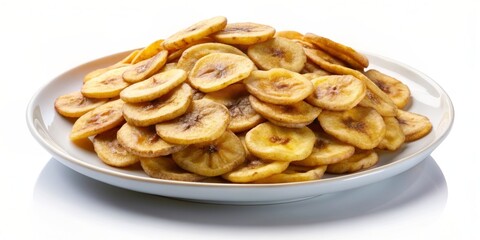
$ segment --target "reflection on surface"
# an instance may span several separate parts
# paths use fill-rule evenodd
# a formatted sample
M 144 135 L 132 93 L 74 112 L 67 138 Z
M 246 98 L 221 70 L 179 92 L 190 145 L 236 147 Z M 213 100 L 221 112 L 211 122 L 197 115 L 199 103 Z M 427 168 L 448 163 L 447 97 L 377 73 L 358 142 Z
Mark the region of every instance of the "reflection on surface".
M 48 214 L 58 211 L 66 214 L 75 212 L 84 218 L 106 218 L 110 221 L 116 217 L 120 219 L 128 218 L 132 223 L 146 219 L 153 221 L 200 225 L 212 225 L 234 227 L 256 227 L 294 225 L 325 224 L 335 222 L 349 221 L 373 216 L 380 217 L 394 218 L 396 214 L 414 211 L 421 208 L 421 215 L 427 218 L 435 218 L 442 212 L 447 200 L 447 186 L 442 172 L 432 157 L 428 157 L 414 168 L 384 181 L 348 191 L 329 194 L 306 200 L 290 203 L 270 205 L 248 206 L 237 206 L 197 203 L 167 198 L 135 192 L 111 186 L 84 176 L 73 171 L 52 159 L 47 164 L 38 178 L 33 197 L 34 203 L 34 208 L 48 208 Z M 421 216 L 415 216 L 416 220 Z M 97 214 L 101 211 L 102 215 Z

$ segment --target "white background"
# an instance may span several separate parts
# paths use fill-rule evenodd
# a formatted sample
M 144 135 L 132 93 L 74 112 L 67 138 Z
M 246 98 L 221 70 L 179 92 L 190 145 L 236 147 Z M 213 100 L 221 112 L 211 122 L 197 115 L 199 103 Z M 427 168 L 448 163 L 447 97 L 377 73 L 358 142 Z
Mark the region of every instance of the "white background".
M 480 53 L 480 3 L 474 0 L 440 1 L 413 0 L 409 1 L 303 1 L 204 1 L 90 1 L 10 1 L 0 0 L 0 60 L 1 64 L 0 109 L 0 239 L 164 239 L 171 236 L 180 239 L 256 239 L 260 238 L 336 239 L 480 239 L 480 168 L 478 148 L 479 125 L 478 120 Z M 310 31 L 367 52 L 377 53 L 410 65 L 431 77 L 447 91 L 455 107 L 455 124 L 449 136 L 426 160 L 411 170 L 383 182 L 357 189 L 294 203 L 263 206 L 225 206 L 193 203 L 127 191 L 104 184 L 83 176 L 65 167 L 52 158 L 30 135 L 25 122 L 25 109 L 32 95 L 40 88 L 62 72 L 88 61 L 118 52 L 144 46 L 153 41 L 165 37 L 197 21 L 217 15 L 224 15 L 232 22 L 250 21 L 272 25 L 279 30 L 293 29 L 302 32 Z

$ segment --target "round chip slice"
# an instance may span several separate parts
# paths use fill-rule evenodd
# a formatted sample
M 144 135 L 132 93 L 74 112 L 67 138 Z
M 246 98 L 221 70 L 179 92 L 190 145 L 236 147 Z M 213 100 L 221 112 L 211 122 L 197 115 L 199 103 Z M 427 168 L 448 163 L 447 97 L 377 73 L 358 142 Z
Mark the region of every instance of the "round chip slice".
M 245 143 L 250 153 L 259 158 L 274 161 L 286 161 L 288 162 L 302 160 L 309 156 L 312 152 L 315 141 L 315 136 L 312 130 L 306 127 L 296 129 L 277 126 L 268 122 L 260 124 L 248 131 L 245 137 Z
M 379 159 L 378 155 L 375 151 L 371 150 L 360 150 L 355 152 L 351 157 L 337 163 L 331 164 L 327 166 L 326 172 L 329 173 L 340 174 L 347 173 L 351 173 L 355 172 L 372 167 L 377 163 Z
M 180 69 L 172 69 L 167 71 L 159 73 L 145 80 L 131 85 L 124 89 L 120 93 L 120 98 L 126 102 L 130 103 L 134 103 L 151 101 L 160 97 L 166 94 L 171 90 L 179 85 L 185 81 L 187 77 L 186 72 Z
M 212 18 L 211 18 L 200 21 L 194 24 L 187 28 L 176 33 L 164 40 L 162 44 L 163 48 L 170 51 L 179 49 L 191 43 L 201 39 L 211 34 L 219 31 L 225 28 L 227 24 L 227 19 L 222 16 L 217 16 Z
M 210 142 L 190 145 L 183 150 L 172 154 L 173 160 L 182 168 L 194 173 L 205 176 L 218 176 L 228 172 L 235 168 L 245 161 L 245 152 L 242 144 L 239 138 L 232 132 L 227 130 L 218 138 Z
M 206 94 L 204 98 L 217 102 L 227 107 L 229 111 L 231 118 L 228 129 L 234 132 L 240 132 L 248 130 L 252 128 L 265 120 L 252 108 L 249 99 L 250 94 L 246 90 L 245 85 L 241 83 L 235 83 L 219 91 L 214 92 Z
M 152 57 L 141 61 L 131 66 L 126 69 L 122 76 L 125 81 L 131 83 L 135 83 L 146 79 L 153 75 L 161 69 L 165 64 L 167 60 L 168 52 L 169 51 L 163 50 L 158 53 Z
M 373 82 L 384 92 L 389 96 L 397 107 L 401 109 L 405 107 L 410 101 L 411 96 L 410 91 L 407 85 L 396 79 L 392 77 L 378 71 L 379 70 L 370 69 L 364 74 Z
M 99 134 L 121 125 L 125 121 L 122 113 L 122 109 L 124 102 L 120 99 L 103 104 L 93 110 L 86 113 L 76 120 L 72 127 L 70 135 L 70 139 L 73 141 L 87 138 L 91 136 Z
M 327 110 L 340 111 L 350 109 L 357 105 L 364 97 L 366 93 L 366 88 L 364 83 L 360 80 L 350 75 L 330 75 L 317 78 L 311 80 L 314 86 L 313 94 L 307 97 L 306 101 L 313 105 Z
M 212 141 L 220 137 L 225 131 L 230 121 L 230 116 L 227 108 L 221 104 L 205 99 L 201 99 L 193 101 L 185 114 L 173 120 L 156 124 L 156 132 L 166 141 L 176 144 L 183 144 L 185 145 Z
M 223 43 L 235 45 L 250 45 L 266 41 L 272 38 L 275 33 L 275 29 L 270 26 L 256 23 L 246 22 L 240 23 L 228 23 L 224 29 L 212 35 L 213 38 L 217 41 Z
M 322 130 L 318 124 L 313 124 L 308 127 L 317 126 L 311 129 L 315 132 L 316 141 L 312 153 L 305 159 L 300 161 L 296 161 L 291 164 L 305 166 L 315 166 L 326 165 L 336 163 L 350 157 L 354 154 L 355 150 L 353 146 L 339 141 L 331 137 Z
M 282 172 L 289 166 L 289 162 L 281 161 L 266 161 L 256 158 L 250 158 L 245 162 L 238 167 L 231 171 L 222 175 L 223 178 L 231 182 L 238 183 L 246 183 L 251 182 L 268 177 L 272 175 L 277 174 Z
M 184 83 L 161 97 L 149 102 L 133 103 L 125 103 L 123 110 L 123 114 L 126 120 L 131 124 L 137 126 L 149 126 L 161 122 L 170 120 L 182 115 L 186 112 L 192 100 L 193 94 L 191 87 L 188 84 Z
M 300 74 L 281 68 L 277 68 L 266 71 L 256 70 L 251 72 L 250 76 L 243 81 L 250 93 L 264 102 L 283 105 L 287 105 L 299 102 L 303 100 L 313 93 L 313 84 L 307 79 Z
M 349 110 L 340 112 L 338 111 L 324 111 L 319 115 L 318 119 L 325 132 L 346 143 L 348 143 L 360 149 L 373 149 L 378 145 L 385 135 L 386 128 L 385 123 L 381 115 L 376 110 L 369 108 L 357 106 Z
M 322 178 L 327 168 L 327 165 L 321 166 L 309 167 L 293 165 L 289 165 L 287 169 L 280 173 L 272 175 L 268 177 L 257 180 L 255 183 L 278 183 L 297 182 L 310 181 L 317 180 Z
M 252 95 L 249 95 L 249 100 L 254 110 L 267 119 L 278 125 L 283 126 L 289 127 L 290 126 L 303 127 L 313 122 L 318 116 L 321 113 L 322 109 L 313 106 L 303 101 L 289 105 L 279 105 L 263 102 L 258 99 Z
M 423 137 L 427 135 L 431 131 L 432 127 L 430 120 L 426 117 L 422 115 L 415 113 L 407 111 L 401 110 L 399 109 L 396 117 L 405 136 L 405 141 L 408 142 L 414 141 Z
M 283 68 L 295 72 L 300 72 L 304 67 L 306 60 L 306 56 L 302 46 L 298 43 L 289 39 L 280 37 L 276 37 L 267 41 L 259 43 L 252 45 L 248 48 L 247 54 L 255 63 L 259 68 L 265 70 L 269 70 L 275 68 Z
M 232 46 L 226 44 L 218 43 L 202 43 L 204 44 L 199 44 L 191 47 L 185 50 L 182 54 L 178 61 L 177 68 L 185 70 L 188 74 L 199 59 L 211 53 L 219 53 L 221 52 L 226 53 L 230 53 L 242 56 L 248 56 L 238 49 Z
M 94 149 L 98 156 L 105 164 L 116 167 L 126 167 L 137 163 L 140 159 L 138 156 L 128 152 L 117 140 L 117 127 L 108 131 L 101 133 L 97 135 L 93 138 L 93 143 Z
M 400 125 L 398 121 L 395 117 L 384 117 L 383 116 L 386 127 L 386 132 L 384 137 L 377 147 L 380 149 L 386 149 L 392 151 L 393 151 L 399 148 L 405 141 L 405 134 L 404 134 Z
M 185 170 L 181 168 L 169 157 L 158 157 L 154 158 L 141 158 L 140 161 L 142 168 L 148 176 L 155 178 L 170 180 L 195 182 L 202 181 L 207 178 L 205 177 Z
M 246 57 L 228 53 L 212 53 L 203 57 L 196 62 L 188 77 L 191 85 L 195 88 L 205 92 L 210 92 L 217 91 L 242 80 L 250 75 L 255 66 L 251 60 Z
M 81 89 L 81 93 L 85 96 L 91 98 L 114 98 L 119 96 L 120 92 L 130 84 L 123 79 L 122 76 L 123 72 L 130 66 L 125 66 L 110 70 L 98 76 L 91 79 L 84 83 Z
M 60 96 L 55 100 L 54 105 L 55 108 L 58 113 L 66 117 L 77 118 L 92 110 L 108 101 L 108 99 L 94 99 L 88 98 L 82 95 L 80 91 L 76 91 L 71 93 Z
M 161 139 L 156 132 L 154 125 L 147 127 L 137 127 L 127 123 L 126 123 L 117 131 L 117 138 L 120 144 L 131 153 L 143 157 L 152 157 L 165 156 L 178 151 L 182 150 L 185 146 L 172 144 L 166 142 Z

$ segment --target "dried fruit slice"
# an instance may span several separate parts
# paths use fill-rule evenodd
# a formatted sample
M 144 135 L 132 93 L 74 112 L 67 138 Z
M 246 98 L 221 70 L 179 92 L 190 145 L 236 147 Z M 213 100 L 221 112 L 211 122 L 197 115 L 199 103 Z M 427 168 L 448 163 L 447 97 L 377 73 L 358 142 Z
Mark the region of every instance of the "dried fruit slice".
M 58 113 L 66 117 L 77 118 L 92 110 L 108 101 L 108 99 L 94 99 L 88 98 L 82 95 L 80 91 L 77 91 L 60 96 L 55 100 L 54 105 L 55 108 Z
M 138 51 L 138 52 L 132 59 L 130 63 L 135 64 L 144 60 L 149 59 L 153 57 L 163 50 L 164 50 L 162 46 L 163 39 L 159 39 L 151 43 L 142 49 Z
M 288 161 L 286 162 L 296 161 L 304 159 L 310 155 L 313 149 L 313 146 L 315 142 L 315 135 L 309 128 L 305 127 L 296 129 L 277 126 L 268 122 L 260 124 L 248 131 L 245 137 L 245 143 L 250 153 L 259 158 L 274 161 Z
M 228 172 L 235 168 L 245 161 L 245 152 L 242 144 L 239 138 L 232 132 L 227 130 L 218 138 L 210 142 L 190 145 L 183 150 L 172 154 L 173 160 L 182 168 L 191 172 L 204 176 L 218 176 Z
M 405 139 L 405 134 L 404 134 L 398 121 L 395 117 L 384 117 L 384 121 L 386 126 L 386 132 L 384 137 L 377 147 L 380 149 L 386 149 L 392 151 L 396 150 L 397 149 L 404 143 Z
M 259 43 L 252 45 L 248 48 L 247 54 L 255 63 L 259 68 L 265 70 L 269 70 L 275 68 L 282 68 L 287 69 L 294 72 L 300 72 L 303 68 L 305 64 L 306 60 L 306 56 L 303 50 L 303 47 L 298 43 L 289 39 L 280 37 L 276 37 L 264 42 Z
M 133 103 L 126 103 L 123 108 L 123 114 L 126 120 L 131 124 L 137 126 L 149 126 L 161 122 L 171 120 L 185 113 L 187 110 L 192 100 L 192 89 L 188 84 L 184 83 L 161 97 L 149 102 Z
M 431 131 L 432 127 L 430 120 L 426 117 L 417 113 L 402 110 L 398 110 L 398 113 L 396 117 L 405 136 L 405 141 L 408 142 L 414 141 L 423 137 L 427 135 Z
M 228 53 L 235 54 L 241 56 L 247 56 L 243 52 L 236 48 L 232 46 L 226 44 L 218 43 L 202 43 L 204 44 L 199 44 L 191 47 L 185 50 L 182 54 L 178 61 L 177 67 L 184 70 L 189 73 L 199 59 L 211 53 Z
M 109 71 L 114 69 L 131 66 L 131 64 L 125 63 L 116 63 L 118 64 L 114 64 L 107 67 L 96 69 L 88 73 L 84 76 L 83 81 L 84 83 Z
M 383 119 L 381 115 L 373 109 L 358 106 L 348 110 L 340 112 L 336 111 L 324 111 L 319 115 L 318 119 L 324 131 L 338 139 L 361 149 L 373 149 L 378 145 L 385 135 L 386 127 Z
M 375 165 L 379 161 L 378 155 L 375 151 L 371 150 L 360 150 L 355 152 L 351 157 L 337 163 L 328 165 L 326 172 L 329 173 L 340 174 L 357 172 L 361 170 L 369 168 Z
M 152 57 L 141 61 L 137 63 L 126 69 L 122 76 L 125 81 L 131 83 L 135 83 L 146 79 L 150 77 L 160 70 L 165 64 L 167 59 L 168 51 L 163 50 L 158 53 Z
M 101 161 L 108 165 L 116 167 L 126 167 L 136 163 L 141 159 L 135 155 L 128 152 L 118 141 L 116 137 L 118 128 L 115 128 L 108 131 L 101 133 L 97 135 L 93 138 L 93 143 L 94 149 Z
M 203 57 L 196 62 L 188 77 L 191 85 L 195 88 L 205 92 L 211 92 L 220 90 L 232 84 L 240 81 L 249 76 L 254 69 L 254 65 L 252 61 L 246 57 L 228 53 L 212 53 Z
M 200 21 L 183 30 L 180 31 L 172 35 L 163 41 L 162 46 L 169 51 L 173 50 L 177 50 L 193 42 L 201 39 L 214 33 L 224 29 L 227 24 L 227 19 L 222 16 L 218 16 L 211 18 Z
M 331 73 L 341 75 L 351 75 L 363 81 L 367 89 L 365 97 L 360 101 L 359 105 L 367 107 L 371 107 L 378 111 L 382 116 L 396 116 L 397 112 L 397 107 L 387 94 L 381 90 L 378 86 L 362 73 L 356 70 L 345 67 L 335 64 L 330 63 L 321 57 L 311 53 L 310 49 L 305 49 L 305 52 L 309 58 L 323 69 Z
M 317 180 L 322 178 L 328 166 L 320 166 L 310 167 L 293 165 L 289 165 L 287 169 L 280 173 L 272 175 L 268 177 L 257 180 L 255 183 L 278 183 L 299 182 L 310 181 Z
M 230 120 L 230 116 L 227 108 L 221 104 L 205 99 L 193 101 L 185 114 L 173 120 L 156 124 L 156 131 L 163 139 L 171 143 L 178 144 L 192 144 L 212 141 L 220 137 L 225 132 Z
M 296 161 L 291 164 L 306 166 L 315 166 L 326 165 L 338 162 L 343 160 L 353 155 L 355 151 L 355 147 L 351 145 L 341 142 L 333 138 L 324 132 L 317 124 L 312 124 L 318 127 L 314 130 L 316 141 L 312 153 L 305 159 L 300 161 Z
M 243 81 L 250 93 L 264 102 L 287 105 L 299 102 L 303 100 L 313 93 L 313 84 L 307 79 L 300 74 L 284 69 L 278 68 L 277 68 L 266 71 L 256 70 L 251 72 L 250 76 Z
M 312 81 L 314 88 L 313 94 L 307 97 L 306 101 L 315 106 L 328 110 L 339 111 L 351 109 L 359 103 L 364 97 L 366 93 L 366 88 L 364 83 L 360 80 L 350 75 L 331 75 L 313 79 Z
M 72 127 L 70 135 L 70 139 L 73 141 L 87 138 L 91 136 L 99 134 L 121 125 L 125 121 L 122 112 L 122 108 L 124 103 L 121 99 L 113 101 L 104 104 L 98 107 L 93 110 L 86 113 L 76 120 Z
M 377 70 L 371 69 L 364 74 L 373 82 L 384 92 L 389 96 L 397 107 L 401 109 L 405 107 L 410 101 L 410 95 L 411 97 L 410 91 L 407 85 L 398 80 Z
M 249 100 L 254 110 L 267 119 L 280 126 L 291 127 L 289 126 L 304 127 L 313 122 L 318 116 L 321 113 L 322 109 L 313 106 L 303 101 L 289 105 L 279 105 L 263 102 L 259 100 L 251 94 Z
M 180 69 L 173 69 L 163 72 L 159 73 L 143 81 L 135 83 L 122 90 L 120 93 L 120 98 L 126 102 L 130 103 L 134 103 L 151 101 L 160 97 L 166 94 L 171 90 L 179 85 L 185 81 L 187 77 L 186 72 Z
M 219 91 L 214 92 L 206 94 L 204 98 L 217 102 L 227 107 L 229 111 L 231 118 L 228 129 L 234 132 L 240 132 L 248 130 L 252 128 L 265 120 L 258 114 L 252 107 L 249 100 L 249 95 L 250 95 L 246 89 L 244 84 L 240 83 L 235 83 Z
M 95 77 L 84 83 L 81 89 L 81 93 L 85 96 L 91 98 L 113 98 L 118 97 L 120 92 L 125 88 L 130 85 L 129 83 L 124 81 L 122 77 L 123 72 L 129 67 L 127 66 L 124 67 L 116 68 L 108 71 L 96 77 Z
M 368 67 L 369 63 L 368 58 L 361 54 L 356 51 L 352 48 L 344 45 L 327 38 L 316 35 L 312 33 L 306 33 L 304 37 L 305 40 L 314 44 L 321 48 L 321 49 L 342 60 L 346 62 L 351 66 L 356 69 L 361 70 L 364 68 Z
M 281 37 L 293 40 L 303 40 L 303 34 L 293 30 L 284 30 L 280 31 L 276 31 L 275 35 L 273 36 L 277 37 Z
M 126 123 L 117 131 L 117 138 L 120 144 L 131 153 L 143 157 L 152 157 L 165 156 L 178 151 L 182 150 L 185 146 L 172 144 L 166 142 L 161 139 L 157 134 L 154 126 L 144 127 L 137 127 L 127 123 Z
M 251 182 L 268 177 L 272 175 L 277 174 L 282 172 L 289 166 L 289 162 L 281 161 L 267 161 L 256 158 L 247 159 L 243 164 L 233 170 L 222 175 L 223 178 L 231 182 L 238 183 L 246 183 Z
M 224 29 L 212 35 L 215 40 L 222 43 L 236 45 L 250 45 L 266 41 L 272 38 L 275 33 L 275 29 L 270 26 L 256 23 L 246 22 L 239 23 L 228 23 Z
M 141 166 L 145 173 L 149 176 L 154 178 L 170 180 L 195 182 L 202 181 L 207 178 L 206 177 L 187 171 L 181 168 L 169 157 L 158 157 L 154 158 L 141 158 L 140 160 Z

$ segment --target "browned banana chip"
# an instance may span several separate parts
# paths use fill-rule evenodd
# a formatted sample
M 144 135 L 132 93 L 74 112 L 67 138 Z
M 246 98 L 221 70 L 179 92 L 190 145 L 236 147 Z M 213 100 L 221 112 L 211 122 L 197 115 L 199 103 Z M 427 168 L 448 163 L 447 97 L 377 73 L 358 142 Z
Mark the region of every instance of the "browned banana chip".
M 246 22 L 240 23 L 228 23 L 224 29 L 212 35 L 215 40 L 222 43 L 236 45 L 251 45 L 257 43 L 264 42 L 272 38 L 275 33 L 275 29 L 270 26 L 256 23 Z
M 125 81 L 122 77 L 123 72 L 129 67 L 127 66 L 124 67 L 116 68 L 108 71 L 98 76 L 91 79 L 84 83 L 81 89 L 81 93 L 86 97 L 93 98 L 101 98 L 105 99 L 118 97 L 121 91 L 125 88 L 131 84 Z
M 307 33 L 304 37 L 305 40 L 310 42 L 316 45 L 323 50 L 344 61 L 356 69 L 361 70 L 364 68 L 368 67 L 369 63 L 368 58 L 361 54 L 356 51 L 352 48 L 331 40 L 327 38 L 316 35 L 312 33 Z
M 410 95 L 411 97 L 410 91 L 407 85 L 398 80 L 379 71 L 378 70 L 370 69 L 365 74 L 368 78 L 374 82 L 378 87 L 390 97 L 397 107 L 401 109 L 405 107 L 410 101 Z
M 180 69 L 174 69 L 159 73 L 143 81 L 135 83 L 126 88 L 122 90 L 120 94 L 120 98 L 126 102 L 130 103 L 134 103 L 151 101 L 160 97 L 166 94 L 176 87 L 181 84 L 185 81 L 187 77 L 186 72 Z
M 118 130 L 117 137 L 120 144 L 131 153 L 143 157 L 152 157 L 165 156 L 178 151 L 182 150 L 185 146 L 172 144 L 166 142 L 161 139 L 156 132 L 154 125 L 146 127 L 137 127 L 126 123 Z
M 300 74 L 284 69 L 276 68 L 266 71 L 256 70 L 251 72 L 250 76 L 243 81 L 246 86 L 248 91 L 253 95 L 263 101 L 275 104 L 287 105 L 299 102 L 303 100 L 313 93 L 314 88 L 312 82 L 307 79 Z
M 122 76 L 124 80 L 130 83 L 135 83 L 146 79 L 150 77 L 159 71 L 165 64 L 167 59 L 168 51 L 162 50 L 151 58 L 143 60 L 137 63 L 126 69 Z
M 279 161 L 269 161 L 263 160 L 256 158 L 249 158 L 242 164 L 233 170 L 222 175 L 223 178 L 231 182 L 238 183 L 247 183 L 251 182 L 268 177 L 272 175 L 277 174 L 282 172 L 289 166 L 289 162 Z
M 318 65 L 323 69 L 331 73 L 341 75 L 351 75 L 363 81 L 367 89 L 366 95 L 363 99 L 359 104 L 359 105 L 367 107 L 371 107 L 378 111 L 382 116 L 396 116 L 397 112 L 397 107 L 387 94 L 381 90 L 378 86 L 362 73 L 356 70 L 345 67 L 335 64 L 330 63 L 321 57 L 311 53 L 310 49 L 305 49 L 305 53 L 307 54 L 308 58 Z
M 252 95 L 250 95 L 249 99 L 253 109 L 265 118 L 277 125 L 288 127 L 293 126 L 298 127 L 296 128 L 304 127 L 313 122 L 318 116 L 321 113 L 322 109 L 313 106 L 303 101 L 289 105 L 279 105 L 268 103 L 261 101 Z
M 226 130 L 230 121 L 230 115 L 226 107 L 213 101 L 205 99 L 193 101 L 185 114 L 173 120 L 156 124 L 156 131 L 163 139 L 171 143 L 187 145 L 212 141 L 220 137 Z
M 303 160 L 311 154 L 315 141 L 315 136 L 312 130 L 307 127 L 299 128 L 290 128 L 277 126 L 269 122 L 265 122 L 258 125 L 247 132 L 245 136 L 245 142 L 248 149 L 251 154 L 259 158 L 274 161 L 285 161 L 287 162 Z
M 338 139 L 361 149 L 373 149 L 378 145 L 385 135 L 386 127 L 383 118 L 378 112 L 371 108 L 357 106 L 349 110 L 340 112 L 338 111 L 324 111 L 319 115 L 318 119 L 324 131 Z
M 113 101 L 104 104 L 98 107 L 93 110 L 88 112 L 77 119 L 73 125 L 70 135 L 70 139 L 73 141 L 87 138 L 91 136 L 99 134 L 121 125 L 125 121 L 122 112 L 122 108 L 124 103 L 121 99 Z
M 380 149 L 386 149 L 392 151 L 396 150 L 404 143 L 405 139 L 405 134 L 404 134 L 400 125 L 398 121 L 395 117 L 384 117 L 384 121 L 386 125 L 386 132 L 384 137 L 377 147 Z
M 212 100 L 221 104 L 227 107 L 229 111 L 231 118 L 228 128 L 230 130 L 233 132 L 240 132 L 248 130 L 252 128 L 265 120 L 258 114 L 252 107 L 249 100 L 249 94 L 245 87 L 245 85 L 240 83 L 236 83 L 229 86 L 219 91 L 214 92 L 206 94 L 204 98 Z
M 245 161 L 245 152 L 242 144 L 239 138 L 232 132 L 227 130 L 218 138 L 210 142 L 190 145 L 183 150 L 172 154 L 173 160 L 182 168 L 194 173 L 205 176 L 219 176 L 232 170 L 241 164 Z
M 322 166 L 309 167 L 303 166 L 293 165 L 289 165 L 287 169 L 280 173 L 271 175 L 271 176 L 257 180 L 255 183 L 279 183 L 298 182 L 311 181 L 321 179 L 323 176 L 327 167 L 326 165 Z
M 76 91 L 71 93 L 60 96 L 55 100 L 54 105 L 56 111 L 63 116 L 68 117 L 77 118 L 92 110 L 108 101 L 108 99 L 94 99 L 88 98 L 82 95 L 80 91 Z
M 93 143 L 94 149 L 98 156 L 105 164 L 116 167 L 126 167 L 134 164 L 138 162 L 140 158 L 136 155 L 130 153 L 118 142 L 117 137 L 117 127 L 108 131 L 101 133 L 97 135 L 93 138 Z
M 252 45 L 248 48 L 247 54 L 255 63 L 259 68 L 265 70 L 269 70 L 275 68 L 283 68 L 295 72 L 300 72 L 304 67 L 306 60 L 306 56 L 302 46 L 298 43 L 289 39 L 284 38 L 280 37 L 276 37 L 269 40 L 265 42 L 259 43 Z
M 427 135 L 431 131 L 432 127 L 430 120 L 426 117 L 422 115 L 415 113 L 407 111 L 402 110 L 398 110 L 398 113 L 396 117 L 405 136 L 405 141 L 408 142 L 414 141 L 423 137 Z
M 315 132 L 316 141 L 312 153 L 306 159 L 299 161 L 292 162 L 292 164 L 304 166 L 315 166 L 326 165 L 336 163 L 350 157 L 354 154 L 355 150 L 353 146 L 339 141 L 324 132 L 318 124 L 313 124 L 308 127 L 316 126 L 311 129 Z
M 162 179 L 170 180 L 183 181 L 196 182 L 203 181 L 206 177 L 185 170 L 181 168 L 169 157 L 157 157 L 155 158 L 141 158 L 140 161 L 142 168 L 148 176 L 155 178 Z
M 212 53 L 203 57 L 196 62 L 188 77 L 190 84 L 195 88 L 205 92 L 210 92 L 217 91 L 242 80 L 250 75 L 255 66 L 251 60 L 246 57 L 228 53 Z
M 178 61 L 177 68 L 185 70 L 188 74 L 199 59 L 211 53 L 217 53 L 221 52 L 226 53 L 230 53 L 242 56 L 247 56 L 243 52 L 236 48 L 232 46 L 226 44 L 218 43 L 202 43 L 204 44 L 199 44 L 191 47 L 185 50 L 182 54 Z
M 227 19 L 222 16 L 215 17 L 203 20 L 196 23 L 187 28 L 176 33 L 164 40 L 162 44 L 164 48 L 170 51 L 173 50 L 177 50 L 188 45 L 189 44 L 196 41 L 208 36 L 213 33 L 217 32 L 224 29 L 227 24 Z
M 359 103 L 364 97 L 366 93 L 366 88 L 364 82 L 350 75 L 330 75 L 317 78 L 311 80 L 314 86 L 314 92 L 305 100 L 315 106 L 328 110 L 339 111 L 351 109 Z
M 274 36 L 277 37 L 281 37 L 293 40 L 303 40 L 303 34 L 293 30 L 283 30 L 281 31 L 276 31 Z
M 83 81 L 84 83 L 107 72 L 111 70 L 124 67 L 131 66 L 131 64 L 125 63 L 116 63 L 118 64 L 111 65 L 107 67 L 94 70 L 90 72 L 84 76 Z
M 151 43 L 144 48 L 140 50 L 138 50 L 138 53 L 131 59 L 130 63 L 135 64 L 141 61 L 152 58 L 153 57 L 163 50 L 164 50 L 162 46 L 163 39 L 159 39 Z
M 338 65 L 346 67 L 347 65 L 342 61 L 319 49 L 316 49 L 304 48 L 305 53 L 308 58 L 315 62 L 313 59 L 320 58 L 329 63 Z
M 377 153 L 373 150 L 358 150 L 351 157 L 337 163 L 328 165 L 326 172 L 329 173 L 340 174 L 357 172 L 361 170 L 369 168 L 373 166 L 378 162 L 379 158 Z
M 163 121 L 167 121 L 175 118 L 185 113 L 190 105 L 193 93 L 191 88 L 188 84 L 184 83 L 161 97 L 149 102 L 133 103 L 125 103 L 123 110 L 123 114 L 126 120 L 131 124 L 137 126 L 149 126 Z
M 178 62 L 183 53 L 187 50 L 196 45 L 207 43 L 211 43 L 213 40 L 213 39 L 209 37 L 206 37 L 199 40 L 193 42 L 180 49 L 173 51 L 174 52 L 169 52 L 169 54 L 167 58 L 167 62 L 169 63 L 174 62 Z

